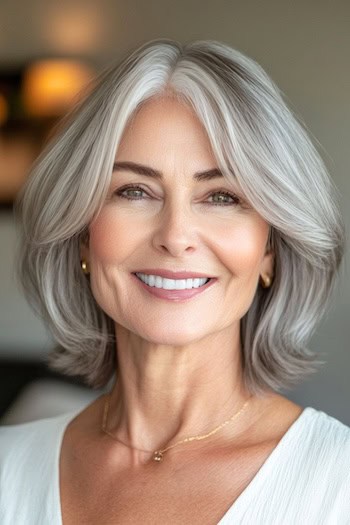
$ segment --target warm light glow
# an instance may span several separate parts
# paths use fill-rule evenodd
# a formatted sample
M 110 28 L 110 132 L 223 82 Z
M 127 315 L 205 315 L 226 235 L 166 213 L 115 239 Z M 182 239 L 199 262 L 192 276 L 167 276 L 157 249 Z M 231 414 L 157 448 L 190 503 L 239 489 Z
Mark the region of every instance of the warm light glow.
M 23 88 L 23 101 L 26 111 L 32 116 L 59 116 L 68 110 L 76 96 L 94 75 L 93 71 L 87 66 L 79 62 L 71 60 L 55 59 L 57 60 L 45 60 L 39 61 L 29 66 L 24 75 Z
M 5 97 L 0 93 L 0 125 L 1 125 L 6 122 L 8 115 L 8 104 Z

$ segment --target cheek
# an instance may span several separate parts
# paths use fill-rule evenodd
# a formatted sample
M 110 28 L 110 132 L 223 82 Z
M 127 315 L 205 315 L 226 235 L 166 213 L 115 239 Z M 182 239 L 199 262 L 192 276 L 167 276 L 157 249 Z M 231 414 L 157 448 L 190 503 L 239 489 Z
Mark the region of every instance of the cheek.
M 124 262 L 133 251 L 136 240 L 130 231 L 130 222 L 124 220 L 112 210 L 104 209 L 89 228 L 89 256 L 91 271 L 91 289 L 95 299 L 103 311 L 113 319 L 115 319 L 123 309 L 122 304 L 125 293 L 123 286 L 123 278 Z M 118 287 L 119 293 L 115 294 L 115 287 Z
M 104 210 L 90 227 L 90 240 L 89 244 L 91 264 L 104 263 L 102 264 L 114 263 L 118 260 L 122 261 L 132 247 L 133 242 L 135 242 L 135 236 L 130 234 L 130 227 L 128 227 L 127 221 L 120 220 L 120 218 L 116 218 L 113 213 Z
M 261 262 L 265 253 L 265 249 L 268 233 L 268 227 L 265 222 L 258 220 L 245 220 L 231 228 L 225 228 L 224 234 L 220 235 L 217 245 L 217 249 L 220 250 L 221 258 L 227 268 L 239 276 L 249 275 L 259 272 Z

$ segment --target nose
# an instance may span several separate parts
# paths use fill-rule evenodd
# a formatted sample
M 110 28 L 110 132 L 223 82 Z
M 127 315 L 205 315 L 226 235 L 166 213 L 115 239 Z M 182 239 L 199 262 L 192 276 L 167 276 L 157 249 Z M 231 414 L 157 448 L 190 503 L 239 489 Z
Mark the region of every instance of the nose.
M 189 208 L 185 207 L 183 202 L 169 204 L 163 208 L 162 212 L 157 217 L 152 238 L 152 243 L 155 248 L 163 253 L 177 257 L 191 252 L 195 250 L 198 244 L 197 229 L 194 218 Z

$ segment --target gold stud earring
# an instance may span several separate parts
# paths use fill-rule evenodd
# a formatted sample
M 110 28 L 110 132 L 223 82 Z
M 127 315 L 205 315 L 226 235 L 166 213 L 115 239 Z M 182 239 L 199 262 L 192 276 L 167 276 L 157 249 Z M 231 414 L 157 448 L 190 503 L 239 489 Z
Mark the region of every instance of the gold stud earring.
M 272 280 L 270 276 L 266 275 L 261 275 L 261 284 L 263 288 L 269 288 L 271 286 Z
M 88 263 L 84 260 L 82 260 L 81 263 L 81 267 L 84 274 L 87 275 L 90 273 L 88 266 Z

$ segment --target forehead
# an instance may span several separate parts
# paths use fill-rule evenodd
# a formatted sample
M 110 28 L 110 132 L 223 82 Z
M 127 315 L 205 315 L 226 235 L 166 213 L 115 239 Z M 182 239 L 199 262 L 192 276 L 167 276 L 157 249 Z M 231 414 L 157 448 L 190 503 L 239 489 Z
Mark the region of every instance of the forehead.
M 198 157 L 202 157 L 204 163 L 216 164 L 208 136 L 198 117 L 189 106 L 173 98 L 164 97 L 146 101 L 132 118 L 124 131 L 117 153 L 116 158 L 126 160 L 136 160 L 135 157 L 139 157 L 138 161 L 149 159 L 154 155 L 160 160 L 161 156 L 164 160 L 173 158 L 173 162 Z

